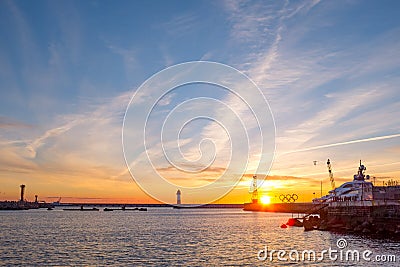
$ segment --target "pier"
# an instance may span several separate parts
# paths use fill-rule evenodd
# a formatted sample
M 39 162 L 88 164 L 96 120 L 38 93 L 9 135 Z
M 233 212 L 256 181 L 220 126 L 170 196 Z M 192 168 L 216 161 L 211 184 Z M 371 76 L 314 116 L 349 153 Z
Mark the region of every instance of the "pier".
M 268 204 L 254 203 L 245 203 L 243 209 L 246 211 L 253 211 L 272 212 L 293 213 L 306 213 L 311 210 L 318 205 L 314 203 L 310 202 L 300 202 L 298 203 L 272 203 Z

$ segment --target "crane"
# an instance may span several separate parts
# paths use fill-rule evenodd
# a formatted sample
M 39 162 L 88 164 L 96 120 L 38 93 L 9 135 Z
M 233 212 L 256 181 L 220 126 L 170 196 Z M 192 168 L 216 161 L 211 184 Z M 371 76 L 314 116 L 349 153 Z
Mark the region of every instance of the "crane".
M 257 176 L 255 175 L 253 175 L 252 188 L 251 187 L 252 193 L 252 198 L 251 196 L 252 203 L 258 203 L 258 197 L 257 180 Z
M 327 160 L 327 164 L 329 175 L 330 181 L 331 183 L 331 187 L 333 191 L 335 188 L 335 183 L 332 170 L 331 165 L 330 159 Z

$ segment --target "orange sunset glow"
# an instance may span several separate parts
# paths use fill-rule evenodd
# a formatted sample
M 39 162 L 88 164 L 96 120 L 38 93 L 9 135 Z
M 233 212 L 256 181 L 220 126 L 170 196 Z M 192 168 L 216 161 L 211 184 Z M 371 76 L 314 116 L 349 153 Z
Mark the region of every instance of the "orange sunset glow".
M 26 199 L 32 201 L 37 194 L 41 201 L 52 202 L 60 198 L 67 203 L 176 203 L 176 189 L 181 189 L 183 203 L 243 203 L 251 200 L 252 176 L 256 174 L 258 190 L 271 198 L 268 202 L 279 202 L 280 194 L 297 194 L 300 202 L 307 202 L 332 190 L 325 161 L 331 158 L 334 178 L 337 185 L 352 179 L 360 160 L 368 167 L 367 171 L 377 184 L 400 178 L 400 146 L 398 78 L 394 74 L 400 65 L 395 52 L 400 34 L 393 28 L 382 29 L 382 37 L 360 32 L 359 41 L 351 39 L 354 34 L 342 33 L 348 41 L 339 42 L 341 34 L 320 44 L 312 42 L 315 31 L 323 35 L 327 32 L 318 21 L 319 16 L 311 17 L 316 29 L 308 32 L 310 26 L 288 20 L 285 27 L 278 18 L 276 28 L 267 36 L 257 25 L 248 26 L 256 32 L 244 31 L 239 8 L 232 4 L 214 6 L 225 14 L 214 18 L 220 22 L 215 34 L 208 34 L 215 24 L 195 16 L 187 21 L 203 34 L 193 35 L 185 23 L 173 20 L 173 16 L 160 17 L 154 24 L 144 16 L 122 25 L 132 25 L 135 34 L 112 19 L 108 31 L 95 28 L 89 21 L 97 21 L 98 16 L 86 14 L 76 15 L 81 24 L 65 26 L 70 19 L 55 18 L 59 23 L 39 23 L 48 15 L 32 13 L 26 6 L 11 2 L 2 9 L 16 15 L 4 19 L 9 27 L 0 29 L 7 41 L 0 48 L 1 65 L 0 158 L 0 200 L 18 200 L 19 184 L 26 184 Z M 306 4 L 292 9 L 311 13 L 315 4 Z M 155 41 L 138 38 L 154 30 Z M 203 35 L 204 40 L 192 43 L 187 40 Z M 181 29 L 183 38 L 176 36 L 175 29 Z M 85 13 L 87 9 L 79 6 L 75 9 Z M 248 20 L 255 24 L 263 20 Z
M 0 0 L 0 266 L 351 266 L 400 266 L 400 43 L 400 0 L 220 0 L 216 1 L 156 0 L 137 1 L 133 0 Z

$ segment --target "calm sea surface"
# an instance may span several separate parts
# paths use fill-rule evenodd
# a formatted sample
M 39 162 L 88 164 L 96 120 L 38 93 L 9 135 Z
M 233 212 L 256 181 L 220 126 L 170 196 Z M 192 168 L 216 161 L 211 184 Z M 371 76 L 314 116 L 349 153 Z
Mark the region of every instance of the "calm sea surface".
M 97 212 L 63 211 L 59 208 L 52 211 L 42 210 L 14 211 L 0 211 L 0 265 L 47 266 L 182 266 L 342 266 L 400 266 L 400 245 L 398 241 L 371 239 L 354 235 L 344 235 L 318 231 L 304 232 L 303 228 L 293 228 L 281 229 L 280 224 L 286 222 L 290 214 L 246 212 L 239 209 L 211 209 L 177 210 L 166 208 L 149 208 L 147 212 L 129 211 Z M 345 261 L 341 261 L 337 243 L 338 238 L 345 238 L 347 245 L 342 251 L 357 249 L 361 253 L 366 250 L 371 250 L 370 261 Z M 301 261 L 301 253 L 305 250 L 314 250 L 317 254 L 330 248 L 338 250 L 336 262 L 331 260 L 327 254 L 322 261 Z M 274 253 L 271 263 L 269 258 L 264 261 L 258 259 L 257 254 L 267 246 L 268 254 L 272 249 L 288 251 L 284 257 L 289 261 L 279 261 Z M 375 255 L 395 255 L 397 262 L 378 263 L 375 259 Z M 300 261 L 290 261 L 288 254 L 292 250 L 298 250 Z M 258 255 L 263 258 L 265 252 Z M 292 252 L 291 257 L 297 256 Z

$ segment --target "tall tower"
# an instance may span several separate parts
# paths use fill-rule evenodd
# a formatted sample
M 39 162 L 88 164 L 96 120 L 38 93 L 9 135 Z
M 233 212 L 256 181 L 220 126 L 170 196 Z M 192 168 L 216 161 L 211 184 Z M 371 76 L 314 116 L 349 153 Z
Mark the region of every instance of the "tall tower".
M 20 185 L 21 190 L 20 195 L 20 201 L 23 202 L 24 201 L 24 197 L 25 185 L 23 184 Z
M 177 197 L 177 204 L 180 205 L 181 203 L 181 191 L 178 189 L 176 193 Z

